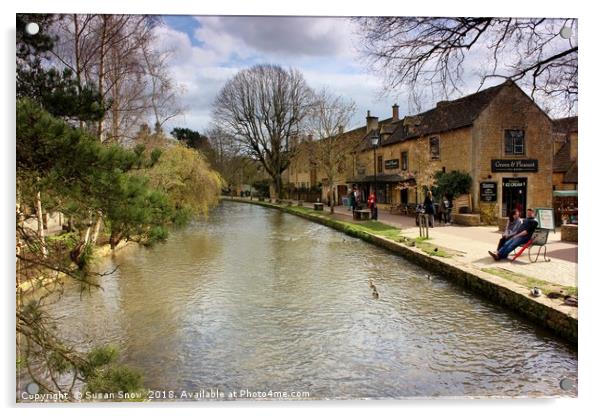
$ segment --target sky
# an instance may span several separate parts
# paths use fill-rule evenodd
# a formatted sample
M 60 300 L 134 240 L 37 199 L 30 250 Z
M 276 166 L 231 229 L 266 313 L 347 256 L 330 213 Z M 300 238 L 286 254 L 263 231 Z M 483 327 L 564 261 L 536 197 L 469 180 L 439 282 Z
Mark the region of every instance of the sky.
M 163 16 L 164 25 L 156 28 L 158 47 L 172 50 L 171 69 L 174 79 L 183 87 L 182 100 L 186 110 L 184 115 L 170 121 L 170 126 L 184 126 L 201 132 L 208 128 L 211 120 L 211 105 L 216 95 L 228 79 L 241 69 L 262 63 L 278 64 L 286 68 L 292 67 L 301 70 L 310 87 L 317 89 L 328 87 L 333 92 L 355 101 L 357 110 L 348 128 L 364 125 L 367 110 L 382 119 L 391 117 L 391 106 L 399 101 L 401 115 L 405 114 L 407 98 L 390 96 L 382 97 L 382 83 L 377 74 L 371 73 L 362 60 L 358 48 L 359 36 L 354 22 L 347 18 L 304 17 L 186 16 Z
M 240 70 L 256 64 L 266 63 L 299 69 L 303 74 L 310 87 L 317 89 L 327 87 L 333 92 L 355 102 L 357 110 L 347 129 L 365 125 L 366 111 L 382 119 L 391 117 L 392 105 L 397 103 L 400 108 L 400 116 L 415 114 L 404 91 L 386 91 L 383 87 L 383 79 L 369 68 L 360 51 L 361 34 L 355 22 L 347 17 L 259 16 L 205 16 L 163 15 L 163 24 L 155 28 L 157 48 L 172 50 L 170 64 L 173 77 L 182 88 L 181 99 L 186 113 L 169 121 L 167 131 L 176 126 L 204 132 L 210 127 L 212 102 L 223 85 Z M 465 62 L 462 92 L 464 96 L 477 91 L 479 84 L 477 73 L 482 65 L 479 59 L 479 49 L 475 50 Z M 422 111 L 432 108 L 437 101 L 445 97 L 431 97 L 424 98 Z M 484 87 L 502 82 L 498 79 Z

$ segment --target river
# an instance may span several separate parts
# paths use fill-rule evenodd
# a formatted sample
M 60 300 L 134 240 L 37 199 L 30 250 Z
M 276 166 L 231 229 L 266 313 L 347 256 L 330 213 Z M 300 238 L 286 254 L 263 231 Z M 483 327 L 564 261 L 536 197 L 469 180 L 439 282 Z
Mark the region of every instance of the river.
M 218 389 L 223 392 L 307 392 L 310 399 L 339 398 L 390 398 L 436 396 L 576 396 L 576 391 L 563 391 L 559 385 L 561 378 L 577 379 L 577 354 L 575 348 L 514 314 L 395 255 L 328 228 L 282 212 L 253 205 L 223 201 L 207 219 L 173 232 L 167 241 L 150 248 L 126 248 L 101 265 L 108 270 L 119 264 L 117 271 L 101 280 L 103 289 L 81 294 L 77 287 L 68 285 L 61 300 L 50 306 L 50 314 L 60 318 L 59 332 L 85 349 L 108 342 L 120 346 L 125 363 L 143 372 L 145 385 L 151 389 L 176 392 Z M 372 279 L 380 298 L 374 298 L 368 279 Z

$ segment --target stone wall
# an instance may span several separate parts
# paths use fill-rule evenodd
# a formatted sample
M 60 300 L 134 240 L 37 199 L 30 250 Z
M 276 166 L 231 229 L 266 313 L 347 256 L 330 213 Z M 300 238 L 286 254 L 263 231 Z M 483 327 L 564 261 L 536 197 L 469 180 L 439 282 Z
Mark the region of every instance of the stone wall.
M 578 242 L 578 225 L 572 224 L 565 224 L 561 225 L 561 240 L 563 241 L 574 242 Z
M 452 219 L 453 223 L 458 225 L 473 226 L 477 226 L 481 223 L 479 214 L 452 214 Z

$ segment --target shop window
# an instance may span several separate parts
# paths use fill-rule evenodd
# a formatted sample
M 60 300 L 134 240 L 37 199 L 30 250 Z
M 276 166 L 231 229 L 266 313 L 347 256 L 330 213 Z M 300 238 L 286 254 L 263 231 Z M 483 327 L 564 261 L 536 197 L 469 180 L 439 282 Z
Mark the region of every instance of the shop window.
M 434 136 L 436 137 L 431 137 L 429 140 L 430 148 L 430 152 L 431 160 L 440 160 L 440 148 L 439 137 Z
M 525 155 L 525 149 L 524 130 L 514 129 L 506 129 L 504 137 L 504 151 L 505 155 Z
M 408 170 L 408 152 L 402 152 L 401 155 L 401 170 L 406 171 Z

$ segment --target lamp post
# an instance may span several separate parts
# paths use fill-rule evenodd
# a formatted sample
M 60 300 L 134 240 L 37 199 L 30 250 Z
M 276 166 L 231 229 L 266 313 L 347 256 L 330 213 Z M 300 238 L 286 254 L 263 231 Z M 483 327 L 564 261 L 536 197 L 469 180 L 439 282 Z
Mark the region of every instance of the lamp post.
M 373 156 L 374 166 L 373 175 L 374 173 L 373 180 L 373 187 L 374 197 L 372 217 L 375 221 L 377 219 L 376 202 L 376 149 L 378 145 L 380 140 L 380 136 L 378 132 L 374 130 L 371 136 L 371 142 L 373 149 Z

